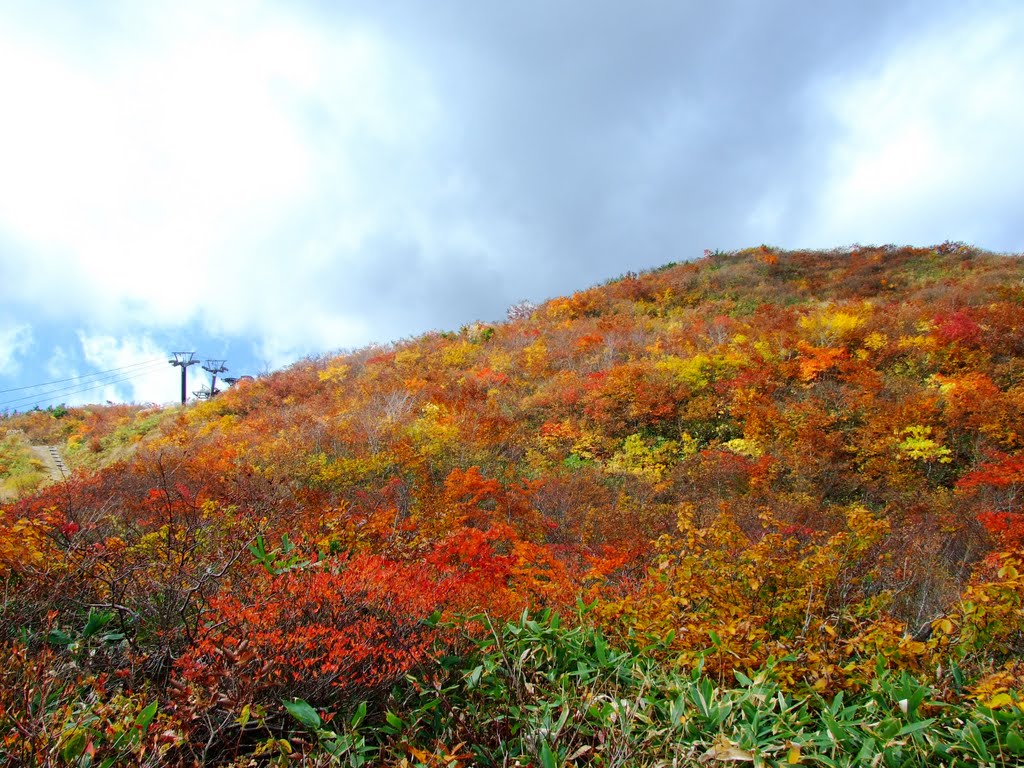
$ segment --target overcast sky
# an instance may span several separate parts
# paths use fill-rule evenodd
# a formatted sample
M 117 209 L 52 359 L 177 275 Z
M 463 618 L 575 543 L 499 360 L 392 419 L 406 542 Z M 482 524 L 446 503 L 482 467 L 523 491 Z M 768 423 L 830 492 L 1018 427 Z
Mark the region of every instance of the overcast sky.
M 108 399 L 165 402 L 178 397 L 179 379 L 165 359 L 177 349 L 226 360 L 231 374 L 258 373 L 310 355 L 500 318 L 519 299 L 544 300 L 632 271 L 760 243 L 789 247 L 963 241 L 1000 252 L 1024 249 L 1024 3 L 956 1 L 658 2 L 543 1 L 189 2 L 0 0 L 0 410 Z M 76 381 L 39 390 L 15 388 L 118 368 L 86 393 Z

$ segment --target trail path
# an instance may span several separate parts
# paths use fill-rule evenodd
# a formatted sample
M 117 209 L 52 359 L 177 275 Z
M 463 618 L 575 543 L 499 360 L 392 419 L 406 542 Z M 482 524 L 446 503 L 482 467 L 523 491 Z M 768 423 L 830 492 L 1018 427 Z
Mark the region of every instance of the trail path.
M 52 481 L 60 481 L 65 479 L 69 473 L 67 468 L 60 454 L 58 446 L 54 445 L 46 445 L 42 446 L 32 446 L 32 450 L 40 461 L 44 466 Z

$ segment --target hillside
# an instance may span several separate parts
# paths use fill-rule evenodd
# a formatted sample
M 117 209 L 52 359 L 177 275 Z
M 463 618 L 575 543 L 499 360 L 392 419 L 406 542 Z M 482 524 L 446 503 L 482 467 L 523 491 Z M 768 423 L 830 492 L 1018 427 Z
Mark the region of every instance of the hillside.
M 832 253 L 750 249 L 626 276 L 563 298 L 510 308 L 508 320 L 305 361 L 187 407 L 152 412 L 125 405 L 8 416 L 0 471 L 12 498 L 0 505 L 0 571 L 6 586 L 0 634 L 8 660 L 0 692 L 0 734 L 9 760 L 43 765 L 48 754 L 81 765 L 89 751 L 119 761 L 245 765 L 249 759 L 361 760 L 390 765 L 638 765 L 739 760 L 943 764 L 1016 764 L 1024 758 L 1024 549 L 1024 260 L 948 243 L 936 248 L 858 248 Z M 13 479 L 27 443 L 59 445 L 74 475 L 63 483 Z M 42 691 L 53 693 L 46 707 L 26 705 Z M 760 734 L 758 709 L 776 730 Z

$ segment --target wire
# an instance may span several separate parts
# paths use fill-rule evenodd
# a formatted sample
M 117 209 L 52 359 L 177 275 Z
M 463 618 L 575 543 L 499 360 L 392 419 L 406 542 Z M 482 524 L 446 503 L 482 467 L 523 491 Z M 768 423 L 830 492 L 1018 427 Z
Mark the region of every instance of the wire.
M 88 381 L 80 381 L 75 384 L 64 387 L 26 395 L 0 403 L 0 407 L 22 404 L 31 402 L 37 404 L 51 402 L 98 389 L 123 383 L 151 374 L 166 364 L 162 361 L 156 361 L 143 368 L 126 375 L 108 373 Z
M 104 388 L 110 386 L 114 386 L 132 381 L 152 373 L 158 369 L 147 369 L 131 375 L 87 382 L 88 386 L 77 385 L 72 387 L 24 396 L 15 400 L 0 403 L 0 407 L 15 406 L 15 409 L 30 404 L 36 407 L 42 404 L 48 404 L 66 400 L 71 397 Z
M 155 360 L 155 359 L 106 370 L 53 381 L 7 389 L 0 389 L 0 394 L 39 388 L 77 380 L 125 370 L 142 366 L 152 365 L 156 363 L 163 363 L 163 360 Z

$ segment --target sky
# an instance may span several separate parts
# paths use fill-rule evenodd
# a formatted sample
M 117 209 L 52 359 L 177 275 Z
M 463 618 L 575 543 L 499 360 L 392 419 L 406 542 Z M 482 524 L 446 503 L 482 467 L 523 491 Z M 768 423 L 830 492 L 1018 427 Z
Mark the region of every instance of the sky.
M 91 402 L 169 403 L 179 397 L 181 371 L 166 362 L 179 350 L 226 363 L 229 375 L 260 375 L 301 359 L 504 318 L 507 308 L 524 299 L 537 302 L 662 264 L 765 243 L 784 248 L 961 241 L 998 252 L 1024 252 L 1024 3 L 927 0 L 657 2 L 585 0 L 312 2 L 0 0 L 0 411 Z M 189 390 L 199 390 L 208 374 L 189 368 Z

